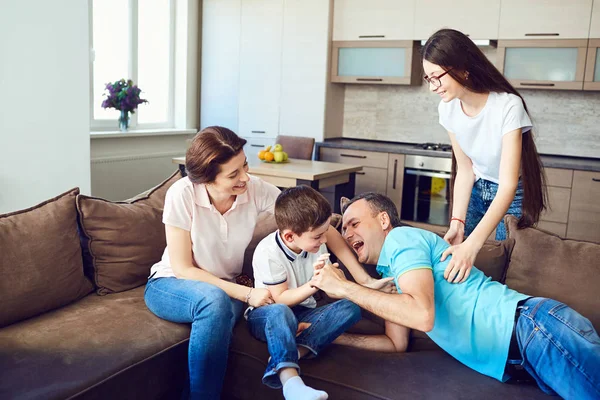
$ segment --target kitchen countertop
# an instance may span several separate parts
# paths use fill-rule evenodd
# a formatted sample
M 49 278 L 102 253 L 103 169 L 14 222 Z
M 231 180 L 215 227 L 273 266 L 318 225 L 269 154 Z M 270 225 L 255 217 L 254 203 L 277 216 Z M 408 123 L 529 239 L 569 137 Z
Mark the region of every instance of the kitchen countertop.
M 319 154 L 319 147 L 334 148 L 341 148 L 345 149 L 406 154 L 451 158 L 451 152 L 447 151 L 439 151 L 427 150 L 416 148 L 416 144 L 412 143 L 403 143 L 376 141 L 353 139 L 337 139 L 328 139 L 323 142 L 316 142 L 316 154 Z M 551 155 L 546 155 L 542 154 L 541 159 L 544 166 L 550 168 L 571 169 L 600 172 L 600 158 L 588 158 L 567 156 Z

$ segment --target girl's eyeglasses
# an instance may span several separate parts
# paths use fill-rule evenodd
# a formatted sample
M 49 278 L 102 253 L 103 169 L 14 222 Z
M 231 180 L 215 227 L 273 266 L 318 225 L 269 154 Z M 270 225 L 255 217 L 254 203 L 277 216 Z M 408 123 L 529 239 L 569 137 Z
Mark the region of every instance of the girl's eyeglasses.
M 441 83 L 440 79 L 447 74 L 453 69 L 451 68 L 446 71 L 440 75 L 436 77 L 436 76 L 429 77 L 425 75 L 423 78 L 425 82 L 432 85 L 437 88 L 441 87 Z

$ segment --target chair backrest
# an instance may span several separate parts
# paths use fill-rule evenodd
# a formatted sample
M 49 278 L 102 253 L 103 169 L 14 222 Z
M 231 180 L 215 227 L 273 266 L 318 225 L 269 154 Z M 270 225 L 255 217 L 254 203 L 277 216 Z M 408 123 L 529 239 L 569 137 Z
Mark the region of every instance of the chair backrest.
M 289 158 L 311 160 L 312 158 L 313 151 L 315 140 L 314 138 L 293 136 L 279 135 L 276 139 L 276 143 L 283 145 L 283 150 L 287 153 Z

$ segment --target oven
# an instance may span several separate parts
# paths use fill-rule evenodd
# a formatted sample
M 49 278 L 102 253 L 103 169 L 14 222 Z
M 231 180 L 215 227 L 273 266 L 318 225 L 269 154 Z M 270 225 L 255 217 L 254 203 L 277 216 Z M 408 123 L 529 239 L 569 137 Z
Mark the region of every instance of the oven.
M 448 158 L 413 155 L 406 155 L 405 162 L 401 212 L 401 219 L 410 222 L 417 222 L 437 225 L 448 226 L 451 212 L 450 207 L 451 192 L 450 187 L 452 160 Z

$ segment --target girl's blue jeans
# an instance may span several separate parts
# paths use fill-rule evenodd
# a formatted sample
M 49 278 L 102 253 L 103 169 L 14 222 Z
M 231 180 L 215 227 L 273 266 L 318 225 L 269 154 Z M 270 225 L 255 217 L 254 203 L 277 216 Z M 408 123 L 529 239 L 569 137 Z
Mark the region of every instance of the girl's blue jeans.
M 278 375 L 279 370 L 290 367 L 295 368 L 299 371 L 297 346 L 307 347 L 315 356 L 345 331 L 361 319 L 360 307 L 348 300 L 340 300 L 318 308 L 308 308 L 301 306 L 290 307 L 280 304 L 274 304 L 253 309 L 247 316 L 250 332 L 256 338 L 267 343 L 268 349 L 271 356 L 262 380 L 264 384 L 272 388 L 281 388 L 282 385 Z M 298 322 L 307 322 L 312 324 L 296 337 Z
M 470 235 L 486 213 L 497 193 L 499 185 L 493 182 L 482 179 L 478 179 L 474 184 L 467 212 L 465 232 L 465 236 Z M 514 216 L 520 218 L 522 214 L 523 188 L 521 181 L 519 181 L 515 196 L 506 213 Z M 495 240 L 505 240 L 507 236 L 505 224 L 503 220 L 497 225 Z
M 563 398 L 583 400 L 600 399 L 600 338 L 589 320 L 566 305 L 555 300 L 538 297 L 528 299 L 523 305 L 515 329 L 522 360 L 508 360 L 508 363 L 520 363 L 537 382 L 538 386 L 547 394 L 557 394 Z
M 242 314 L 245 304 L 238 300 L 232 299 L 221 289 L 209 283 L 168 277 L 164 278 L 150 279 L 145 289 L 145 301 L 147 306 L 155 315 L 166 320 L 179 323 L 191 323 L 191 329 L 188 353 L 189 387 L 189 395 L 190 399 L 215 400 L 220 399 L 222 386 L 226 370 L 229 346 L 233 328 L 236 322 Z

